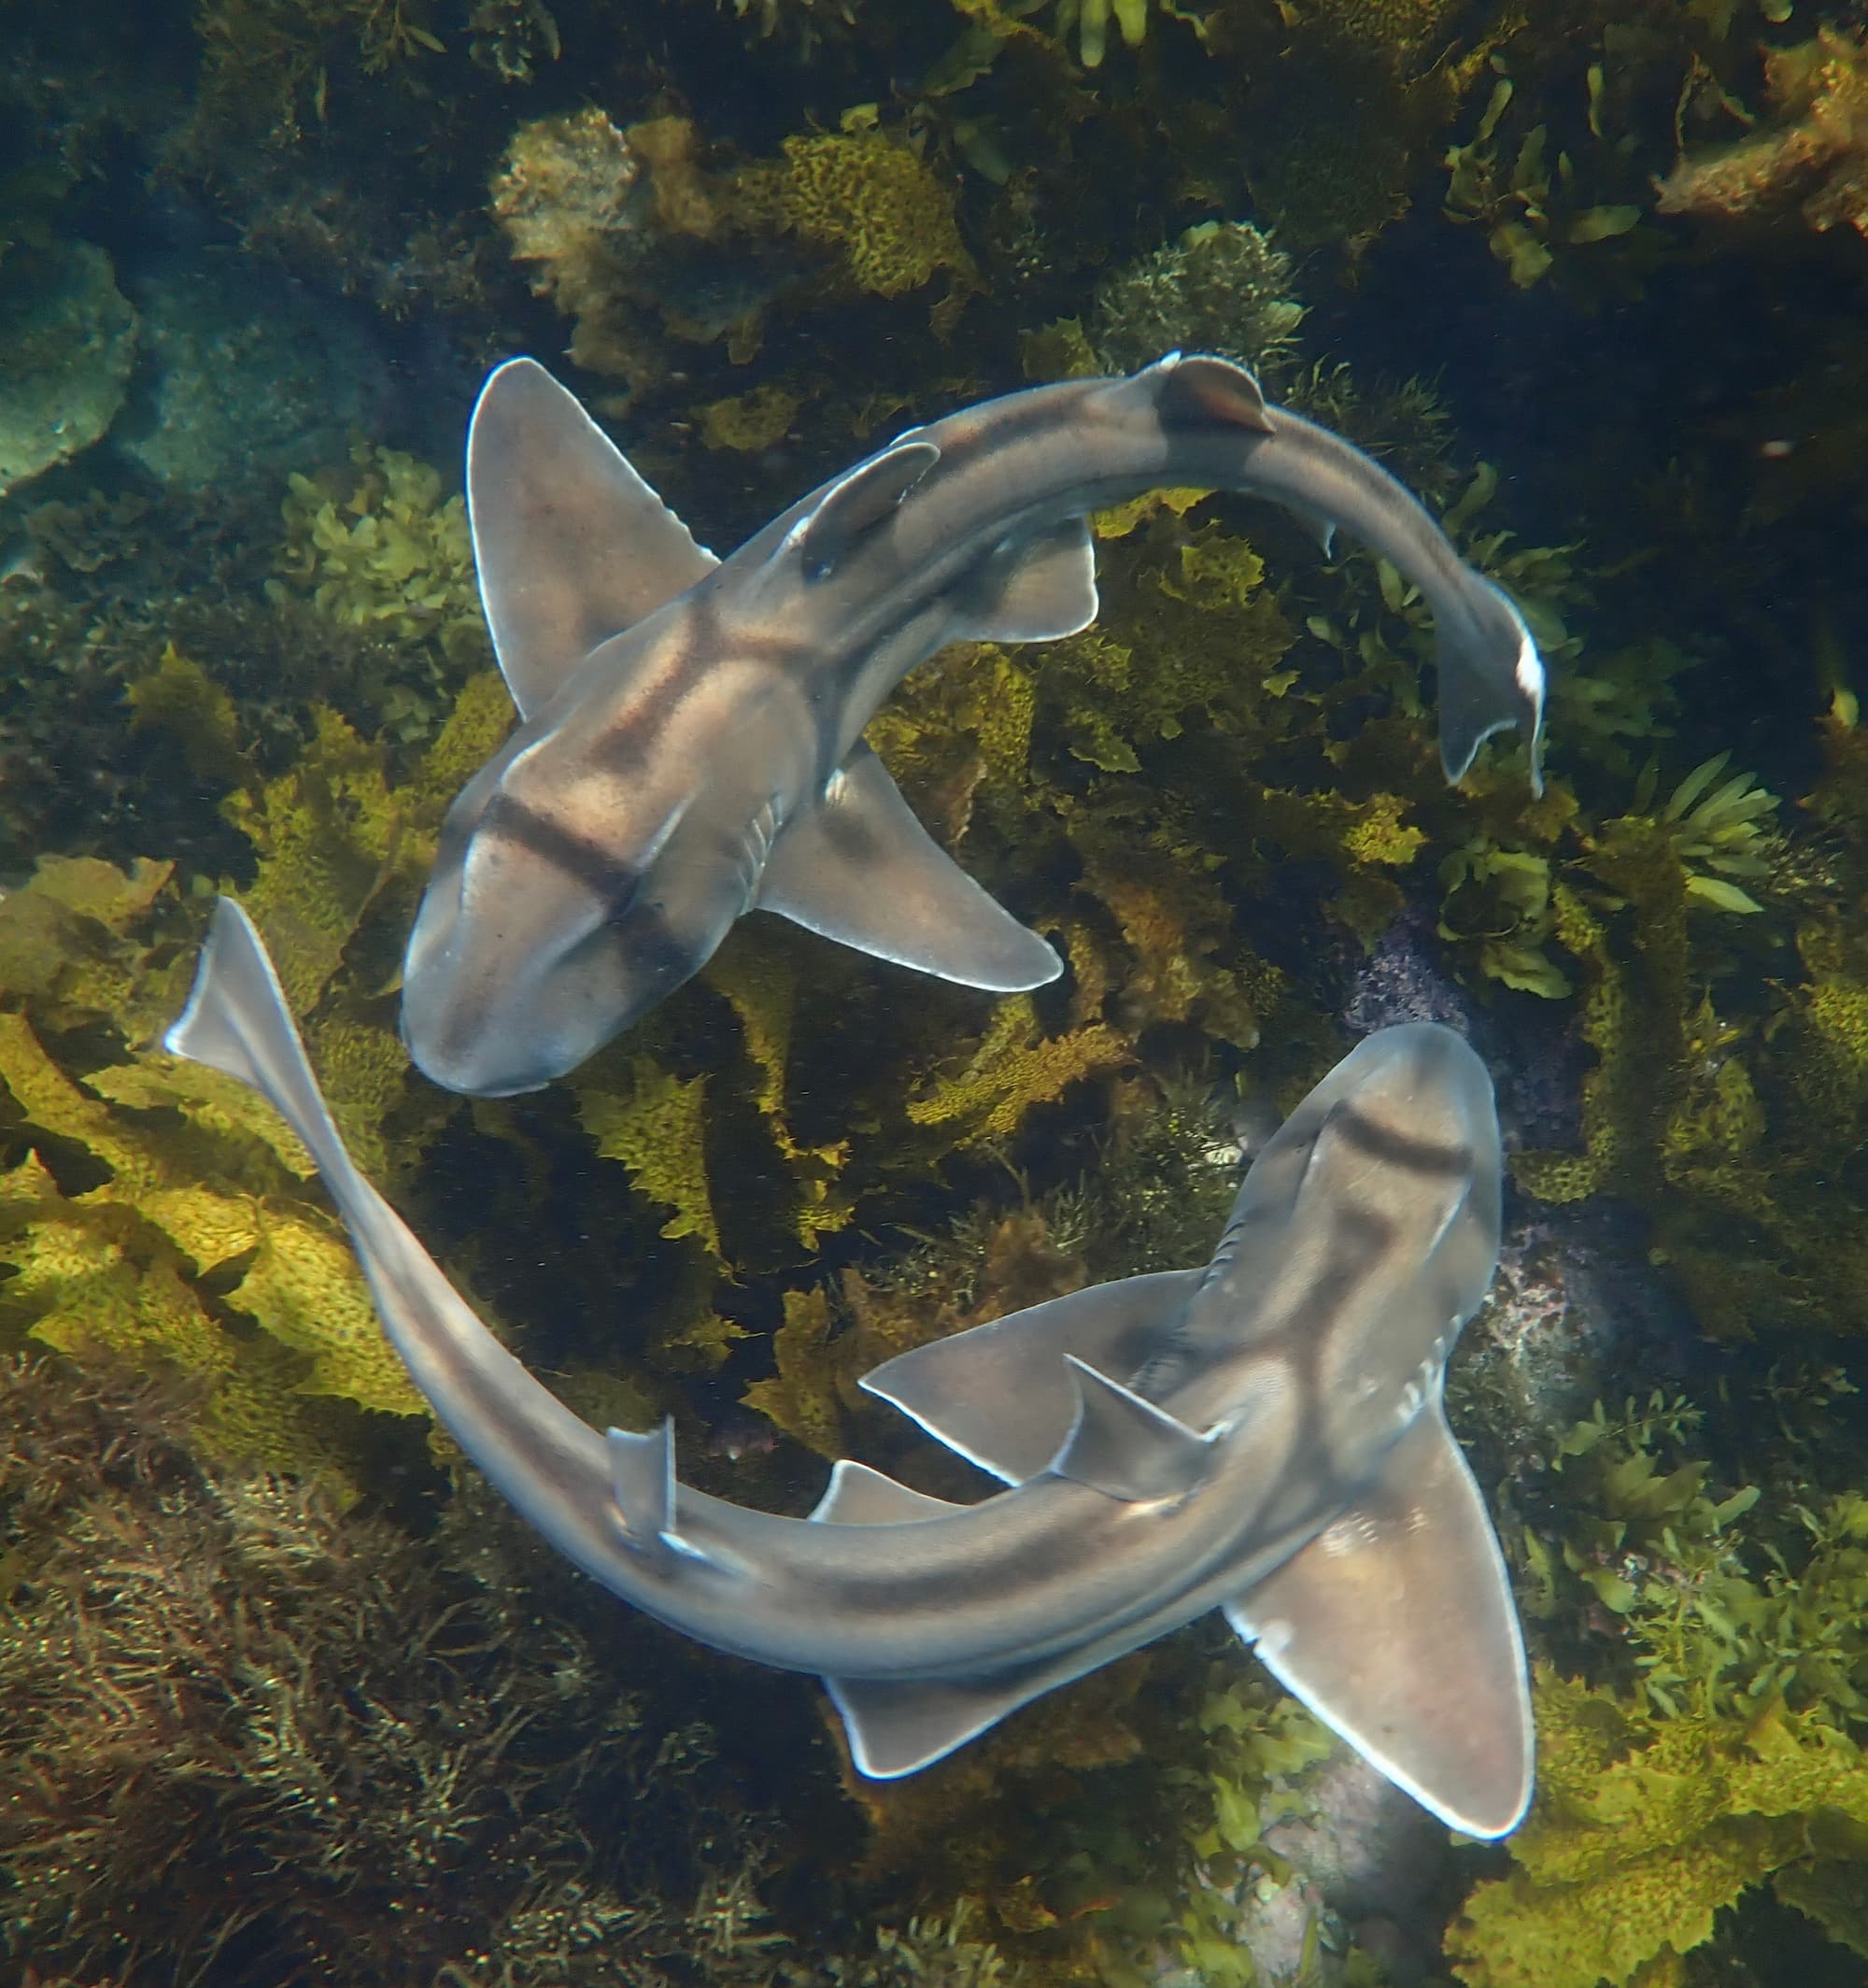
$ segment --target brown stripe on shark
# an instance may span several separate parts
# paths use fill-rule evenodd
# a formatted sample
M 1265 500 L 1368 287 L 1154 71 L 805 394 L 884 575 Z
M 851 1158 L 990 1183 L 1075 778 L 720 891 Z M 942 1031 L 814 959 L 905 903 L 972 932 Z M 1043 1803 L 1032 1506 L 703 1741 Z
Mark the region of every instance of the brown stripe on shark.
M 1409 1136 L 1406 1131 L 1353 1106 L 1340 1107 L 1331 1122 L 1341 1138 L 1388 1167 L 1431 1178 L 1470 1177 L 1475 1157 L 1467 1145 L 1441 1143 Z
M 870 1471 L 869 1514 L 794 1520 L 742 1509 L 675 1484 L 670 1434 L 598 1436 L 488 1334 L 345 1152 L 251 924 L 222 900 L 188 1008 L 166 1044 L 256 1087 L 279 1107 L 316 1159 L 356 1242 L 387 1330 L 437 1413 L 491 1481 L 559 1550 L 617 1595 L 717 1650 L 827 1678 L 863 1771 L 894 1776 L 927 1766 L 1030 1698 L 1221 1606 L 1288 1687 L 1455 1827 L 1488 1836 L 1514 1827 L 1529 1797 L 1531 1729 L 1523 1655 L 1498 1545 L 1438 1407 L 1437 1368 L 1448 1328 L 1437 1287 L 1418 1293 L 1409 1225 L 1348 1220 L 1351 1255 L 1381 1256 L 1389 1273 L 1380 1305 L 1364 1297 L 1337 1314 L 1345 1287 L 1323 1274 L 1345 1235 L 1331 1194 L 1288 1197 L 1276 1166 L 1269 1190 L 1248 1173 L 1239 1202 L 1265 1197 L 1264 1262 L 1289 1261 L 1289 1284 L 1271 1322 L 1250 1288 L 1219 1297 L 1181 1272 L 1100 1286 L 922 1348 L 865 1378 L 943 1441 L 989 1469 L 1000 1436 L 1026 1441 L 1032 1422 L 1065 1421 L 1068 1441 L 1032 1482 L 942 1512 L 896 1485 L 902 1523 L 873 1515 L 889 1482 Z M 1497 1143 L 1489 1086 L 1471 1052 L 1438 1030 L 1384 1030 L 1338 1066 L 1338 1092 L 1395 1069 L 1472 1117 L 1491 1250 L 1466 1257 L 1455 1318 L 1478 1306 L 1495 1260 Z M 1162 1410 L 1139 1400 L 1092 1364 L 1108 1325 L 1150 1314 L 1210 1355 Z M 1262 1324 L 1290 1332 L 1302 1315 L 1328 1358 L 1266 1357 Z M 1380 1639 L 1354 1634 L 1368 1593 L 1381 1601 Z M 1330 1136 L 1302 1106 L 1299 1142 Z M 1406 1619 L 1413 1594 L 1431 1598 L 1429 1620 Z M 1336 1530 L 1355 1554 L 1312 1551 Z M 1339 1400 L 1306 1396 L 1343 1375 Z M 1287 1212 L 1281 1249 L 1269 1242 L 1279 1207 Z M 932 1411 L 923 1383 L 947 1378 Z
M 610 916 L 619 916 L 635 902 L 644 873 L 617 857 L 610 847 L 592 837 L 563 827 L 506 790 L 496 793 L 480 816 L 480 831 L 494 843 L 504 843 L 553 866 L 610 909 Z
M 1062 969 L 1054 949 L 1029 931 L 1015 942 L 933 839 L 904 830 L 892 785 L 871 777 L 859 802 L 877 811 L 872 846 L 903 869 L 863 877 L 852 863 L 815 875 L 806 829 L 895 683 L 947 642 L 1055 640 L 1088 626 L 1097 610 L 1089 511 L 1177 483 L 1238 490 L 1341 526 L 1388 557 L 1429 604 L 1441 642 L 1442 758 L 1455 779 L 1489 731 L 1518 723 L 1535 750 L 1544 676 L 1527 628 L 1508 599 L 1463 562 L 1432 518 L 1384 469 L 1324 429 L 1265 404 L 1252 375 L 1222 359 L 1176 355 L 1126 378 L 1088 378 L 1016 392 L 916 428 L 787 508 L 723 563 L 712 563 L 544 369 L 513 361 L 487 382 L 469 435 L 474 543 L 498 550 L 480 572 L 500 660 L 526 717 L 516 736 L 463 793 L 411 937 L 404 973 L 405 1032 L 416 1060 L 434 1080 L 471 1093 L 511 1094 L 559 1076 L 701 966 L 737 916 L 759 907 L 915 970 L 997 992 L 1041 986 Z M 635 866 L 669 873 L 638 902 L 679 907 L 672 922 L 692 953 L 676 971 L 636 972 L 628 913 L 601 959 L 585 945 L 588 908 L 572 873 L 558 916 L 542 896 L 505 930 L 490 893 L 470 905 L 454 886 L 492 792 L 502 786 Z M 769 801 L 779 804 L 768 861 L 786 871 L 781 888 L 741 873 L 748 821 Z M 578 657 L 563 655 L 564 631 L 595 627 L 626 597 L 639 618 Z M 613 545 L 614 561 L 665 577 L 669 589 L 608 587 L 590 546 Z M 549 488 L 553 450 L 567 457 L 564 492 Z M 554 604 L 547 624 L 532 629 L 530 602 Z M 423 929 L 454 920 L 447 944 Z

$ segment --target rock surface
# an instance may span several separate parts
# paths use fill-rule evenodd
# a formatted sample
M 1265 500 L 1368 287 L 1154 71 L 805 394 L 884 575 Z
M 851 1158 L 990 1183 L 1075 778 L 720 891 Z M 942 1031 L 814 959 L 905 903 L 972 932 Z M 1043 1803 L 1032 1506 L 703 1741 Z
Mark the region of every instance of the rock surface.
M 95 444 L 108 432 L 123 405 L 137 347 L 137 314 L 118 288 L 110 257 L 92 244 L 75 242 L 33 255 L 9 256 L 0 285 L 0 496 Z

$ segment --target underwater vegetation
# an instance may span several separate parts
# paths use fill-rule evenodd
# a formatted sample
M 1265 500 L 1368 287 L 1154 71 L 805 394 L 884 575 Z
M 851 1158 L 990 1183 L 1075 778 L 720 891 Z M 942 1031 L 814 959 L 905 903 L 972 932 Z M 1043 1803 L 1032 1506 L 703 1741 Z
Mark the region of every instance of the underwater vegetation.
M 785 1944 L 755 1893 L 778 1858 L 771 1822 L 717 1778 L 715 1736 L 701 1723 L 666 1724 L 644 1664 L 618 1665 L 614 1639 L 559 1594 L 542 1608 L 519 1569 L 494 1556 L 523 1550 L 491 1505 L 453 1516 L 425 1541 L 383 1516 L 346 1512 L 328 1490 L 287 1477 L 222 1476 L 201 1463 L 191 1439 L 196 1390 L 41 1356 L 0 1365 L 8 1439 L 0 1481 L 6 1593 L 0 1630 L 7 1684 L 0 1700 L 0 1937 L 33 1974 L 150 1983 L 214 1968 L 225 1980 L 600 1983 L 628 1981 L 676 1961 L 704 1981 L 765 1981 Z
M 1368 962 L 1408 933 L 1522 1105 L 1512 1160 L 1519 1224 L 1551 1252 L 1598 1215 L 1686 1321 L 1654 1409 L 1639 1333 L 1610 1319 L 1601 1414 L 1547 1429 L 1480 1392 L 1474 1448 L 1499 1484 L 1539 1669 L 1544 1799 L 1506 1864 L 1440 1869 L 1454 1930 L 1428 1971 L 1524 1988 L 1769 1980 L 1776 1938 L 1861 1954 L 1863 1432 L 1850 1399 L 1772 1377 L 1851 1366 L 1867 1316 L 1868 750 L 1860 718 L 1863 44 L 1860 8 L 1803 5 L 989 5 L 208 0 L 159 24 L 19 0 L 0 106 L 0 1347 L 3 1351 L 0 1914 L 8 1965 L 45 1979 L 519 1981 L 1138 1981 L 1163 1956 L 1244 1988 L 1291 1818 L 1316 1804 L 1318 1732 L 1225 1651 L 1181 1642 L 1033 1711 L 951 1770 L 886 1791 L 842 1780 L 801 1686 L 735 1720 L 736 1678 L 599 1619 L 443 1464 L 299 1152 L 243 1098 L 152 1049 L 180 1002 L 212 889 L 231 884 L 260 917 L 362 1163 L 443 1243 L 449 1271 L 580 1408 L 638 1427 L 669 1412 L 709 1488 L 802 1512 L 833 1453 L 917 1468 L 855 1377 L 894 1351 L 1099 1278 L 1201 1260 L 1253 1130 L 1333 1060 Z M 870 733 L 924 821 L 1069 960 L 1058 986 L 1001 1004 L 900 980 L 772 921 L 748 920 L 698 984 L 559 1094 L 470 1107 L 411 1081 L 395 1030 L 396 963 L 442 811 L 510 719 L 478 617 L 455 466 L 464 407 L 492 360 L 564 349 L 652 482 L 718 547 L 903 424 L 1025 379 L 1138 363 L 1170 344 L 1230 348 L 1424 492 L 1465 556 L 1514 590 L 1553 664 L 1550 791 L 1534 806 L 1507 753 L 1448 793 L 1424 723 L 1427 617 L 1396 574 L 1228 502 L 1176 491 L 1097 521 L 1103 615 L 1063 644 L 952 650 L 902 687 Z M 363 373 L 316 456 L 251 446 L 253 484 L 156 474 L 174 294 L 230 258 L 285 276 L 270 309 Z M 1323 1913 L 1306 1966 L 1366 1982 L 1380 1964 Z
M 1715 1499 L 1705 1461 L 1680 1461 L 1700 1413 L 1659 1396 L 1611 1418 L 1600 1405 L 1556 1443 L 1550 1473 L 1558 1539 L 1527 1531 L 1528 1608 L 1584 1628 L 1590 1668 L 1616 1672 L 1611 1682 L 1583 1682 L 1545 1667 L 1536 1679 L 1540 1790 L 1532 1821 L 1511 1841 L 1514 1872 L 1477 1887 L 1450 1941 L 1459 1978 L 1478 1988 L 1504 1982 L 1578 1988 L 1652 1978 L 1712 1938 L 1717 1912 L 1761 1884 L 1860 1952 L 1859 1896 L 1868 1836 L 1863 1826 L 1863 1583 L 1868 1580 L 1868 1505 L 1853 1491 L 1785 1501 L 1747 1484 Z

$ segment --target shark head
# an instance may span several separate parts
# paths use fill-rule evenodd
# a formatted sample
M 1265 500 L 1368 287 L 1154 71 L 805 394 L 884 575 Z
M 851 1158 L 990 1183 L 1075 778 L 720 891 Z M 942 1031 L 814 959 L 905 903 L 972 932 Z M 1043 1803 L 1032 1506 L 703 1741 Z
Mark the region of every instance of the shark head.
M 735 833 L 710 819 L 703 776 L 682 754 L 661 754 L 630 778 L 613 779 L 587 767 L 565 779 L 561 759 L 545 791 L 521 752 L 490 781 L 475 780 L 449 815 L 434 871 L 411 935 L 403 972 L 403 1032 L 414 1060 L 436 1084 L 474 1096 L 504 1096 L 539 1088 L 570 1072 L 691 977 L 744 909 L 770 835 Z

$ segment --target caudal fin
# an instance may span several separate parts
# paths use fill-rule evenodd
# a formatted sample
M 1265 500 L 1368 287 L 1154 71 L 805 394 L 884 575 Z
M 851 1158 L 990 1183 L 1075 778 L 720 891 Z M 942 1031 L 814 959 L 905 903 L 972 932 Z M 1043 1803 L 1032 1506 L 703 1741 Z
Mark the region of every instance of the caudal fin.
M 223 896 L 217 902 L 187 1007 L 163 1040 L 168 1052 L 213 1067 L 261 1093 L 274 1105 L 304 1143 L 335 1194 L 355 1173 L 320 1092 L 274 967 L 249 917 L 234 901 Z
M 1469 614 L 1443 621 L 1437 654 L 1439 732 L 1443 764 L 1449 782 L 1458 783 L 1469 770 L 1480 744 L 1493 732 L 1516 727 L 1526 744 L 1533 794 L 1542 794 L 1541 741 L 1547 674 L 1534 637 L 1519 608 L 1502 589 L 1477 574 L 1467 573 Z

